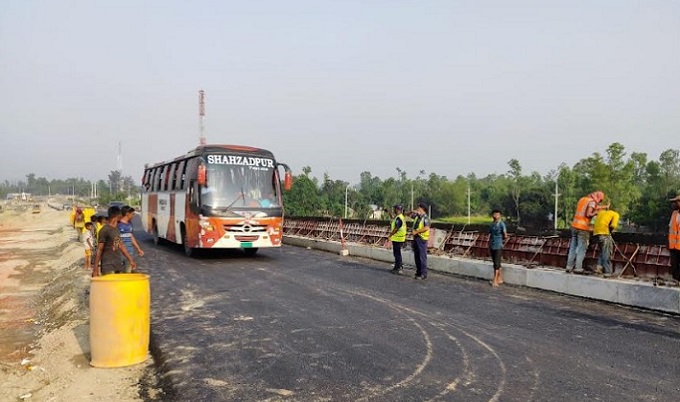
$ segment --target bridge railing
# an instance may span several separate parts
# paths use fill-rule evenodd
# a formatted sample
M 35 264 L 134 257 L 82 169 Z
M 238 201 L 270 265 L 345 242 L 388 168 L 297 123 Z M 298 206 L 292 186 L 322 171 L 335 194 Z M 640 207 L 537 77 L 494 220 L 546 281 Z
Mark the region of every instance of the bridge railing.
M 286 218 L 284 222 L 284 234 L 328 241 L 342 241 L 378 247 L 391 247 L 388 238 L 390 231 L 389 225 L 370 222 L 341 222 L 341 219 L 295 218 Z M 654 279 L 661 279 L 672 282 L 670 271 L 670 258 L 667 246 L 660 244 L 620 243 L 616 244 L 612 259 L 615 276 L 627 278 Z M 532 268 L 538 266 L 560 268 L 565 267 L 569 248 L 570 238 L 557 235 L 541 236 L 513 234 L 504 243 L 504 261 Z M 447 229 L 433 227 L 428 245 L 431 254 L 490 260 L 489 249 L 489 234 L 476 231 L 455 230 L 453 226 Z M 595 267 L 600 250 L 597 242 L 591 241 L 584 264 L 585 267 Z

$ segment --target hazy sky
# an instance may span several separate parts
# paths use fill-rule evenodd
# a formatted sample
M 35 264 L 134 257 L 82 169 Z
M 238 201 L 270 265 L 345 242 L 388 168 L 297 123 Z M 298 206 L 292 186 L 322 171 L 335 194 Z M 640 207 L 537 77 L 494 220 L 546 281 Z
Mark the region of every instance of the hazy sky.
M 508 159 L 519 158 L 525 170 L 546 173 L 563 162 L 571 164 L 615 141 L 656 158 L 663 149 L 677 147 L 680 130 L 680 1 L 571 0 L 567 1 L 344 0 L 206 1 L 50 1 L 8 0 L 0 2 L 0 178 L 21 178 L 29 171 L 52 179 L 69 177 L 102 178 L 116 167 L 117 142 L 122 140 L 124 173 L 139 178 L 144 164 L 177 157 L 198 143 L 197 90 L 204 89 L 207 95 L 206 131 L 209 142 L 251 145 L 267 148 L 298 172 L 307 164 L 318 177 L 327 172 L 335 178 L 357 182 L 359 173 L 368 170 L 382 177 L 394 175 L 398 166 L 414 177 L 421 169 L 455 178 L 458 174 L 506 172 Z

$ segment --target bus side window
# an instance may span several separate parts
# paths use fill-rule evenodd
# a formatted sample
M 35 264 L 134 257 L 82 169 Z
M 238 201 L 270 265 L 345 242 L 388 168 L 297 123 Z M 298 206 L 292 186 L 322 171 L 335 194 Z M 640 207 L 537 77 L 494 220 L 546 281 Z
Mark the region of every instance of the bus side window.
M 146 169 L 143 178 L 142 183 L 144 190 L 144 191 L 148 192 L 150 188 L 149 185 L 150 170 L 148 169 Z
M 167 172 L 167 165 L 163 165 L 160 170 L 159 179 L 159 191 L 163 191 L 166 189 L 167 177 L 166 178 Z
M 159 191 L 160 189 L 160 179 L 162 167 L 157 167 L 156 169 L 154 181 L 154 191 Z
M 157 191 L 156 182 L 157 172 L 157 168 L 154 168 L 151 173 L 150 183 L 151 189 L 151 191 Z
M 177 163 L 173 163 L 170 168 L 168 186 L 168 190 L 175 190 L 176 174 Z
M 198 158 L 194 158 L 186 159 L 185 164 L 183 171 L 183 188 L 189 190 L 193 184 L 197 177 L 197 168 Z
M 185 161 L 181 161 L 177 166 L 177 168 L 175 174 L 175 180 L 174 189 L 177 190 L 183 190 L 184 188 L 184 177 Z
M 195 213 L 199 213 L 199 199 L 200 193 L 198 183 L 194 180 L 188 181 L 189 202 L 190 200 L 189 206 L 191 211 Z
M 188 187 L 187 178 L 187 171 L 189 163 L 188 161 L 184 161 L 184 165 L 182 169 L 181 178 L 181 185 L 182 189 L 186 189 Z
M 172 189 L 171 185 L 172 179 L 172 175 L 174 168 L 175 164 L 165 165 L 164 181 L 163 190 L 165 191 L 170 190 Z

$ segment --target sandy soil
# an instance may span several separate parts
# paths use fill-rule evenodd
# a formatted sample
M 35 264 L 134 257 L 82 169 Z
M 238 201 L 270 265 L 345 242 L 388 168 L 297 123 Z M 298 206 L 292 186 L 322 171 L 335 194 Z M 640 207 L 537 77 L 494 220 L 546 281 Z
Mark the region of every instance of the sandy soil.
M 150 357 L 145 363 L 131 367 L 114 369 L 97 369 L 89 366 L 89 316 L 87 294 L 89 287 L 89 272 L 83 269 L 84 252 L 74 230 L 68 226 L 68 212 L 54 210 L 43 204 L 40 213 L 34 213 L 29 206 L 6 206 L 0 216 L 0 340 L 0 401 L 28 400 L 33 401 L 138 401 L 144 399 L 155 399 L 156 390 L 141 385 L 153 370 Z

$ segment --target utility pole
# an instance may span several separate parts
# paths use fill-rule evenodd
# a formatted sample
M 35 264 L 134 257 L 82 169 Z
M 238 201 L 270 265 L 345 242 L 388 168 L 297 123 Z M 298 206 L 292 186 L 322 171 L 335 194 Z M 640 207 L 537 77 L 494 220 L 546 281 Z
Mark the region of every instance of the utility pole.
M 554 222 L 554 230 L 557 231 L 558 222 L 558 207 L 559 191 L 558 184 L 560 173 L 559 169 L 558 167 L 557 175 L 555 179 L 555 192 L 554 197 L 555 195 L 554 214 L 553 218 Z
M 199 93 L 199 145 L 206 145 L 205 128 L 204 124 L 205 110 L 205 91 L 201 89 L 198 93 Z
M 345 191 L 345 202 L 344 215 L 344 219 L 347 219 L 348 215 L 348 190 L 350 186 L 348 185 L 347 184 Z
M 411 183 L 411 211 L 415 210 L 414 209 L 414 190 L 413 183 Z

